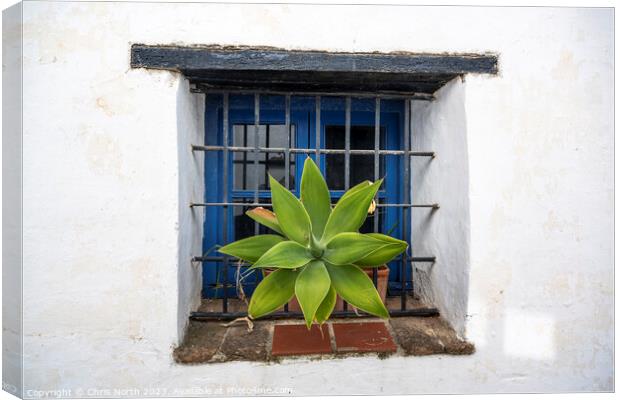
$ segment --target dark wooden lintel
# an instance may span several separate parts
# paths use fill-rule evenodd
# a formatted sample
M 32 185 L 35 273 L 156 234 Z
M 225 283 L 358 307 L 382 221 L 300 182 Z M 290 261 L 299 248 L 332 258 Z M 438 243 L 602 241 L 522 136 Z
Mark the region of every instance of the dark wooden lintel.
M 497 55 L 483 54 L 424 54 L 402 53 L 341 53 L 322 51 L 289 51 L 281 49 L 200 47 L 160 46 L 133 44 L 131 51 L 131 66 L 135 68 L 151 68 L 175 70 L 232 70 L 275 71 L 350 72 L 424 74 L 455 74 L 478 73 L 497 74 Z
M 160 46 L 134 44 L 131 50 L 131 66 L 135 68 L 146 68 L 172 70 L 183 73 L 192 83 L 200 84 L 204 87 L 266 89 L 295 92 L 316 91 L 320 92 L 383 93 L 414 93 L 431 94 L 455 77 L 468 73 L 497 74 L 497 56 L 486 54 L 452 54 L 372 53 L 337 53 L 318 51 L 287 51 L 282 49 Z

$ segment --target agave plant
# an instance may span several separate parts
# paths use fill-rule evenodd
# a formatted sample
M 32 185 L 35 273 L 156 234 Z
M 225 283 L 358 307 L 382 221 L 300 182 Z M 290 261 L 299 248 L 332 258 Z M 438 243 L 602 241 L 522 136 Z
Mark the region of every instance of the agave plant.
M 358 232 L 366 218 L 370 207 L 382 181 L 360 183 L 346 192 L 332 209 L 328 187 L 319 169 L 311 158 L 306 158 L 301 181 L 301 195 L 299 200 L 270 175 L 270 184 L 274 212 L 263 208 L 256 208 L 247 212 L 248 216 L 278 233 L 259 235 L 237 241 L 220 248 L 220 252 L 243 260 L 251 264 L 250 270 L 259 268 L 272 270 L 257 286 L 250 300 L 248 314 L 250 318 L 255 319 L 274 312 L 296 296 L 308 327 L 315 321 L 320 324 L 324 323 L 333 312 L 338 295 L 355 307 L 368 313 L 387 319 L 389 314 L 370 278 L 360 267 L 377 267 L 385 264 L 407 249 L 406 242 L 378 233 L 362 234 Z

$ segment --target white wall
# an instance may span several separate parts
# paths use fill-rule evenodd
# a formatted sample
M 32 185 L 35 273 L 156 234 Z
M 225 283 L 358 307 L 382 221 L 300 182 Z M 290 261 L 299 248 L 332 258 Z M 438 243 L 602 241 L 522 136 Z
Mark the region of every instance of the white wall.
M 613 103 L 612 11 L 607 9 L 497 8 L 183 4 L 35 2 L 24 3 L 24 184 L 24 360 L 26 389 L 160 387 L 178 395 L 194 387 L 221 388 L 290 387 L 294 394 L 396 393 L 612 390 L 613 331 L 612 186 Z M 202 188 L 183 183 L 182 171 L 197 171 L 201 166 L 183 147 L 199 133 L 200 100 L 186 92 L 186 82 L 174 72 L 134 70 L 128 66 L 131 43 L 253 45 L 349 51 L 498 52 L 501 72 L 497 77 L 467 75 L 462 91 L 467 137 L 458 137 L 458 144 L 467 143 L 470 217 L 470 264 L 465 335 L 476 343 L 477 353 L 467 357 L 359 358 L 315 362 L 292 361 L 274 365 L 243 363 L 191 366 L 174 365 L 171 355 L 188 308 L 196 305 L 178 290 L 196 291 L 200 285 L 191 266 L 183 265 L 193 244 L 185 243 L 186 234 L 200 232 L 182 204 Z M 436 243 L 445 253 L 455 242 Z
M 204 198 L 205 189 L 204 184 L 204 152 L 193 152 L 191 145 L 204 145 L 205 125 L 205 94 L 191 94 L 189 81 L 184 78 L 178 86 L 177 99 L 177 125 L 179 170 L 178 171 L 179 193 L 178 252 L 178 295 L 179 303 L 177 307 L 178 341 L 182 340 L 186 327 L 189 322 L 189 312 L 196 310 L 200 304 L 202 285 L 202 272 L 200 263 L 192 263 L 191 258 L 202 254 L 202 244 L 204 213 L 204 208 L 200 207 L 190 208 L 189 203 L 201 202 Z
M 22 71 L 21 66 L 22 48 L 21 31 L 22 9 L 21 4 L 17 4 L 3 12 L 2 23 L 3 44 L 2 48 L 3 64 L 2 74 L 3 78 L 2 151 L 2 285 L 2 375 L 3 389 L 14 394 L 20 394 L 23 386 L 22 377 L 22 280 L 21 276 L 22 266 L 22 168 L 22 123 L 21 118 L 22 98 L 21 93 Z
M 462 78 L 458 76 L 436 92 L 434 101 L 412 101 L 411 138 L 412 149 L 416 151 L 434 151 L 437 156 L 433 159 L 426 157 L 412 157 L 411 163 L 412 179 L 412 198 L 414 204 L 439 204 L 441 209 L 413 208 L 411 221 L 412 231 L 412 251 L 415 256 L 436 256 L 436 263 L 414 263 L 414 290 L 425 302 L 436 305 L 441 314 L 455 329 L 460 336 L 465 336 L 470 265 L 469 254 L 470 247 L 469 186 L 466 118 L 465 113 L 465 85 Z

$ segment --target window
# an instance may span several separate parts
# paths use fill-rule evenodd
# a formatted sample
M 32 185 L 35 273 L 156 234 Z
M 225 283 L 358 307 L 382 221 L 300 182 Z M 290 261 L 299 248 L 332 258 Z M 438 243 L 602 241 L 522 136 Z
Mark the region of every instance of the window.
M 346 95 L 310 95 L 303 93 L 276 93 L 221 91 L 209 91 L 206 97 L 205 146 L 198 148 L 205 151 L 205 203 L 195 205 L 206 207 L 203 244 L 204 255 L 198 258 L 203 264 L 203 297 L 222 300 L 221 310 L 213 314 L 219 317 L 238 315 L 229 311 L 229 305 L 241 295 L 250 296 L 261 278 L 259 271 L 246 274 L 246 266 L 217 253 L 217 246 L 256 234 L 269 232 L 268 228 L 259 225 L 245 215 L 245 211 L 256 206 L 272 207 L 268 180 L 269 173 L 298 196 L 302 165 L 305 157 L 313 157 L 325 175 L 334 203 L 352 186 L 364 180 L 376 180 L 383 177 L 384 181 L 377 196 L 377 209 L 362 227 L 361 232 L 381 232 L 409 241 L 410 199 L 409 156 L 433 157 L 433 153 L 418 153 L 409 151 L 409 96 Z M 416 314 L 409 301 L 412 293 L 411 254 L 406 254 L 389 263 L 387 297 L 398 300 L 392 313 Z M 376 285 L 378 278 L 375 268 L 373 278 Z
M 343 190 L 367 176 L 387 178 L 379 196 L 379 212 L 367 221 L 364 231 L 376 230 L 413 241 L 419 254 L 408 254 L 391 264 L 388 308 L 393 316 L 442 314 L 463 333 L 467 292 L 468 248 L 468 214 L 467 181 L 453 172 L 467 169 L 467 155 L 457 147 L 466 144 L 464 107 L 453 107 L 465 97 L 458 78 L 470 73 L 495 75 L 498 71 L 498 59 L 496 54 L 431 54 L 400 52 L 388 53 L 356 53 L 239 47 L 155 45 L 132 44 L 130 66 L 180 72 L 188 79 L 191 91 L 206 94 L 205 142 L 191 145 L 196 157 L 204 156 L 205 198 L 198 200 L 189 193 L 191 207 L 204 207 L 205 214 L 203 249 L 192 241 L 190 252 L 179 253 L 179 268 L 186 268 L 190 260 L 202 263 L 205 283 L 203 294 L 207 299 L 199 311 L 190 310 L 190 319 L 233 319 L 244 315 L 243 308 L 233 307 L 240 288 L 250 294 L 260 277 L 244 280 L 237 286 L 237 272 L 244 266 L 215 252 L 215 246 L 262 230 L 244 216 L 244 211 L 257 205 L 270 206 L 265 174 L 271 173 L 296 192 L 301 163 L 306 155 L 318 160 L 333 190 L 333 200 L 337 201 Z M 412 215 L 415 207 L 438 208 L 432 204 L 411 204 L 411 172 L 420 190 L 412 192 L 424 203 L 440 198 L 458 211 L 459 234 L 453 239 L 454 223 L 449 221 Z M 428 220 L 460 247 L 454 249 L 426 235 Z M 422 300 L 438 307 L 409 307 L 408 300 L 413 286 L 411 277 Z M 449 168 L 439 168 L 442 164 L 428 161 L 434 147 L 447 155 Z M 204 213 L 193 213 L 180 228 L 192 233 Z M 179 291 L 179 298 L 185 305 L 195 301 L 194 293 Z M 460 191 L 442 184 L 444 177 L 458 179 Z M 436 267 L 434 254 L 446 255 Z M 420 150 L 412 152 L 410 138 Z M 216 308 L 204 307 L 205 303 L 222 305 Z M 412 273 L 412 262 L 417 262 L 416 272 Z M 416 129 L 411 136 L 410 125 Z

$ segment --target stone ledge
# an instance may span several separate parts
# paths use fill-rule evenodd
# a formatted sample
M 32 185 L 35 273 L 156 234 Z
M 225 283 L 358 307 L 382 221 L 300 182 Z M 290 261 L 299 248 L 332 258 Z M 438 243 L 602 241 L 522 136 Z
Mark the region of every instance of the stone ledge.
M 275 357 L 271 355 L 272 339 L 275 321 L 256 321 L 252 332 L 248 331 L 247 326 L 243 321 L 227 328 L 223 322 L 191 321 L 183 344 L 174 350 L 173 355 L 175 362 L 183 364 L 216 363 L 234 361 L 277 362 L 284 358 L 300 358 L 298 357 Z M 459 339 L 450 325 L 439 317 L 402 317 L 390 319 L 386 327 L 391 331 L 398 350 L 394 353 L 369 352 L 364 355 L 374 354 L 381 357 L 400 356 L 419 356 L 444 354 L 453 355 L 469 355 L 475 351 L 474 344 Z M 363 355 L 353 353 L 341 353 L 306 356 L 302 357 L 313 359 L 329 359 Z M 328 322 L 333 325 L 351 322 L 351 319 L 338 319 Z M 356 322 L 376 322 L 382 320 L 371 318 L 357 318 Z M 301 320 L 287 320 L 276 322 L 280 324 L 300 324 Z
M 404 318 L 394 318 L 389 321 L 394 334 L 396 342 L 406 355 L 421 356 L 438 354 L 461 355 L 474 354 L 475 348 L 473 344 L 459 338 L 447 322 L 438 317 L 415 318 L 408 317 Z

